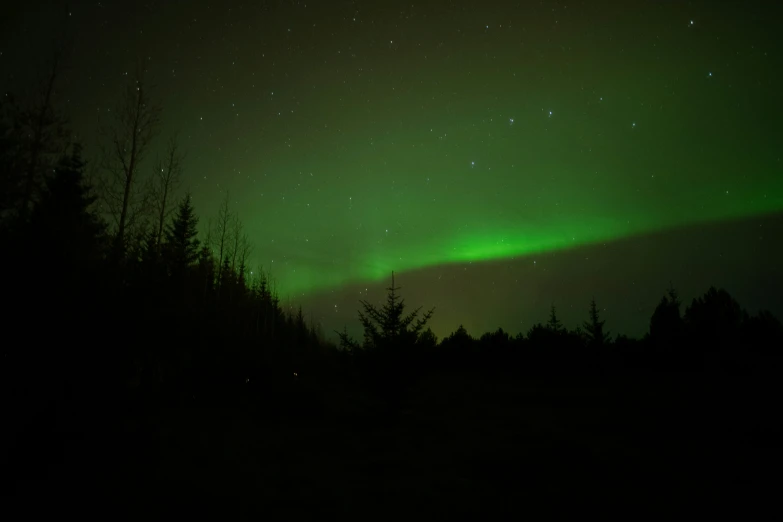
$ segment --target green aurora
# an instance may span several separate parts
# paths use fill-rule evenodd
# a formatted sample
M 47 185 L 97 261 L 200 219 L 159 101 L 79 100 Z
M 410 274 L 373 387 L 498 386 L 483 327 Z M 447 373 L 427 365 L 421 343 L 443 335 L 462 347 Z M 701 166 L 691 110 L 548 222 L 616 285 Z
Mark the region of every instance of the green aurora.
M 455 2 L 401 6 L 381 0 L 363 6 L 350 2 L 222 4 L 170 2 L 153 7 L 155 17 L 130 6 L 103 7 L 74 1 L 68 21 L 74 44 L 56 98 L 94 159 L 99 125 L 108 122 L 137 56 L 144 60 L 152 93 L 163 109 L 163 126 L 144 168 L 148 169 L 168 136 L 176 133 L 187 155 L 183 188 L 190 188 L 204 230 L 227 192 L 254 246 L 252 266 L 270 272 L 281 295 L 301 297 L 359 282 L 384 280 L 388 274 L 444 265 L 534 256 L 694 225 L 765 215 L 783 210 L 781 41 L 765 4 L 754 9 L 703 2 L 687 4 L 635 3 L 619 11 L 615 2 L 561 3 Z M 37 71 L 18 42 L 44 42 L 62 13 L 54 9 L 22 17 L 8 30 L 0 62 L 19 84 Z

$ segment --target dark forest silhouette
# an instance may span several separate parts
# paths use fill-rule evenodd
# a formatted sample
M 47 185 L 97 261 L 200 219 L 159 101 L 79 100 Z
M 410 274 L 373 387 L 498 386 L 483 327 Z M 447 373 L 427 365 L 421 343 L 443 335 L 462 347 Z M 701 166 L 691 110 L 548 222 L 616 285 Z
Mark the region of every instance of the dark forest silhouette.
M 780 321 L 765 311 L 750 315 L 724 290 L 713 288 L 684 307 L 673 287 L 666 291 L 650 319 L 649 333 L 641 339 L 610 335 L 595 299 L 585 305 L 585 323 L 572 329 L 562 324 L 553 304 L 548 321 L 514 336 L 501 329 L 474 338 L 462 327 L 440 341 L 426 325 L 435 310 L 407 312 L 393 276 L 384 306 L 362 301 L 358 317 L 365 334 L 360 342 L 339 331 L 339 345 L 330 344 L 317 325 L 306 322 L 303 310 L 284 309 L 268 275 L 248 270 L 251 243 L 227 198 L 203 234 L 197 226 L 204 223 L 188 192 L 178 190 L 184 162 L 174 137 L 152 170 L 142 160 L 156 134 L 159 116 L 139 75 L 122 96 L 117 121 L 106 132 L 102 158 L 84 159 L 82 145 L 68 140 L 67 126 L 51 102 L 56 66 L 39 96 L 23 103 L 4 96 L 0 121 L 0 231 L 4 284 L 3 378 L 5 405 L 4 474 L 20 496 L 46 484 L 53 490 L 70 486 L 80 470 L 91 476 L 91 484 L 122 483 L 125 492 L 172 493 L 172 480 L 217 498 L 243 498 L 241 509 L 261 513 L 278 498 L 295 499 L 296 513 L 342 513 L 349 509 L 336 499 L 362 481 L 343 473 L 337 454 L 362 463 L 355 472 L 385 485 L 352 498 L 351 505 L 370 507 L 397 476 L 409 477 L 388 496 L 419 506 L 426 503 L 413 475 L 370 456 L 394 453 L 399 426 L 416 425 L 405 436 L 422 443 L 404 450 L 424 457 L 450 445 L 450 436 L 461 440 L 451 460 L 468 463 L 462 492 L 494 501 L 521 485 L 514 495 L 557 495 L 540 484 L 559 484 L 571 495 L 592 496 L 588 477 L 631 476 L 635 470 L 652 483 L 664 476 L 679 484 L 676 468 L 662 468 L 657 454 L 694 457 L 704 482 L 714 466 L 739 470 L 741 448 L 779 447 L 781 424 L 777 411 L 783 332 Z M 188 480 L 203 467 L 231 484 L 223 492 Z M 629 500 L 675 492 L 612 482 Z M 262 497 L 246 488 L 258 482 L 275 483 L 279 497 Z M 592 431 L 599 417 L 615 441 L 606 449 Z M 555 426 L 590 410 L 583 421 L 573 421 L 575 443 Z M 528 405 L 541 419 L 510 416 L 515 403 Z M 264 445 L 271 432 L 286 429 L 286 446 Z M 704 447 L 723 447 L 723 462 L 715 463 Z M 355 481 L 341 489 L 327 486 L 332 476 Z M 509 480 L 507 466 L 522 466 L 525 477 Z M 177 468 L 157 483 L 164 461 Z M 88 179 L 88 164 L 100 166 L 98 178 Z M 459 453 L 474 437 L 482 448 Z M 504 509 L 478 502 L 466 510 Z M 269 478 L 260 469 L 288 469 L 292 469 Z M 473 422 L 439 428 L 471 414 Z M 428 492 L 443 503 L 453 493 Z M 319 491 L 302 468 L 319 476 Z M 761 477 L 762 469 L 742 468 L 748 474 Z M 509 429 L 518 438 L 514 445 L 505 438 Z M 552 467 L 570 471 L 555 477 Z

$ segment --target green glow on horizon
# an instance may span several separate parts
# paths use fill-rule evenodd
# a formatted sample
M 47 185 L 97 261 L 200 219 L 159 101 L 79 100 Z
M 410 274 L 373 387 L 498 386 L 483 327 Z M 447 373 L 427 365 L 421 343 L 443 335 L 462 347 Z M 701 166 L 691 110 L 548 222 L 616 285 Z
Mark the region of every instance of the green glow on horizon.
M 653 295 L 671 279 L 702 285 L 732 285 L 765 307 L 775 307 L 774 299 L 760 299 L 769 271 L 745 277 L 743 271 L 774 267 L 779 250 L 777 233 L 731 222 L 783 212 L 782 42 L 773 1 L 742 7 L 728 3 L 639 2 L 619 8 L 617 2 L 562 3 L 558 2 L 316 2 L 210 2 L 195 0 L 188 3 L 186 17 L 179 2 L 155 2 L 140 12 L 129 4 L 83 6 L 68 17 L 67 63 L 58 79 L 56 100 L 97 175 L 100 171 L 99 128 L 108 121 L 140 58 L 144 63 L 149 94 L 162 108 L 162 125 L 138 172 L 148 175 L 170 136 L 176 135 L 185 154 L 181 190 L 190 190 L 202 233 L 215 218 L 226 192 L 253 246 L 248 269 L 267 271 L 280 298 L 300 303 L 328 330 L 355 323 L 354 284 L 372 291 L 394 271 L 416 281 L 415 298 L 442 307 L 433 320 L 443 334 L 464 322 L 476 328 L 524 328 L 552 299 L 576 308 L 592 292 L 615 308 L 608 317 L 614 331 L 647 332 L 650 312 L 644 303 L 618 311 L 619 304 Z M 62 11 L 55 4 L 31 9 L 11 27 L 3 53 L 4 89 L 21 95 L 44 70 L 39 59 L 51 55 L 51 35 L 63 34 Z M 627 240 L 629 248 L 585 260 L 567 251 Z M 712 264 L 701 275 L 694 272 L 699 262 Z M 467 265 L 500 261 L 496 267 Z
M 348 282 L 384 280 L 390 272 L 535 255 L 684 227 L 783 211 L 783 177 L 779 58 L 783 52 L 772 12 L 716 4 L 699 16 L 671 3 L 654 2 L 619 10 L 612 1 L 563 6 L 556 2 L 489 3 L 467 2 L 447 8 L 439 2 L 401 6 L 371 1 L 358 7 L 331 2 L 279 4 L 271 11 L 266 3 L 245 3 L 240 10 L 207 2 L 189 2 L 187 18 L 176 3 L 156 3 L 153 14 L 128 23 L 125 7 L 86 8 L 69 21 L 80 38 L 57 94 L 74 130 L 90 149 L 110 107 L 115 107 L 137 57 L 145 57 L 151 94 L 163 107 L 161 130 L 141 169 L 147 173 L 168 136 L 177 134 L 186 157 L 182 188 L 190 189 L 203 228 L 215 216 L 226 189 L 254 247 L 251 268 L 269 270 L 282 297 L 336 289 Z M 11 79 L 30 58 L 9 49 L 37 46 L 42 57 L 51 51 L 43 45 L 54 28 L 38 22 L 17 33 L 2 59 Z
M 366 281 L 378 281 L 388 278 L 391 271 L 402 272 L 446 264 L 489 261 L 528 256 L 568 249 L 691 225 L 751 217 L 783 211 L 783 199 L 761 196 L 742 205 L 729 201 L 724 205 L 713 205 L 708 212 L 700 208 L 677 207 L 657 216 L 641 212 L 628 219 L 588 216 L 582 219 L 562 219 L 540 226 L 515 226 L 511 223 L 481 223 L 479 216 L 473 231 L 459 230 L 452 234 L 434 238 L 422 233 L 418 241 L 409 239 L 409 245 L 383 248 L 363 253 L 352 263 L 335 263 L 317 270 L 305 263 L 290 262 L 285 269 L 273 274 L 286 293 L 311 293 L 339 287 L 345 284 Z

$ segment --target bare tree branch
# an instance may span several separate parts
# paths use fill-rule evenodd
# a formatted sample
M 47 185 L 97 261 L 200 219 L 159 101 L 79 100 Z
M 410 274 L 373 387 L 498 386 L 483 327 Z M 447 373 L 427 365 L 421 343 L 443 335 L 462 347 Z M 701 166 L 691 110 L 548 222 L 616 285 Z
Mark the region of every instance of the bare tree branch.
M 158 251 L 160 250 L 165 222 L 175 207 L 169 205 L 170 199 L 179 187 L 184 156 L 179 149 L 176 136 L 172 136 L 168 141 L 164 159 L 159 158 L 153 171 L 151 194 L 153 200 L 152 204 L 157 222 L 155 239 Z
M 239 245 L 239 267 L 247 267 L 248 258 L 252 253 L 253 249 L 253 245 L 249 241 L 247 234 L 242 234 L 242 236 Z
M 218 294 L 221 292 L 221 283 L 223 279 L 223 271 L 224 267 L 223 262 L 224 255 L 227 255 L 229 235 L 229 228 L 232 215 L 229 204 L 229 193 L 227 190 L 225 196 L 218 211 L 217 221 L 214 230 L 215 240 L 217 244 L 218 254 L 217 286 Z
M 21 197 L 19 201 L 19 219 L 25 219 L 38 193 L 45 182 L 46 174 L 49 170 L 49 166 L 55 155 L 60 154 L 64 151 L 63 144 L 64 133 L 63 125 L 66 121 L 55 112 L 53 104 L 56 83 L 60 72 L 62 53 L 61 49 L 56 49 L 53 55 L 46 78 L 42 80 L 40 92 L 21 113 L 23 127 L 20 134 L 30 139 L 26 147 L 24 173 L 21 188 Z
M 150 202 L 148 189 L 151 185 L 139 183 L 139 168 L 157 131 L 160 121 L 160 108 L 150 103 L 143 77 L 145 72 L 138 66 L 135 80 L 128 85 L 115 112 L 114 122 L 110 127 L 102 129 L 103 140 L 102 147 L 102 166 L 108 175 L 104 188 L 104 198 L 108 201 L 120 201 L 119 206 L 110 204 L 109 209 L 117 225 L 116 242 L 119 248 L 123 248 L 127 231 L 139 222 L 140 215 L 148 211 Z
M 236 260 L 240 252 L 243 235 L 243 225 L 238 216 L 239 215 L 234 214 L 232 223 L 231 238 L 231 250 L 230 254 L 231 258 L 231 265 L 232 271 L 237 270 Z
M 219 262 L 222 266 L 224 255 L 227 253 L 229 228 L 232 215 L 229 205 L 229 193 L 226 191 L 225 197 L 221 204 L 218 213 L 217 221 L 215 225 L 215 233 L 218 252 Z

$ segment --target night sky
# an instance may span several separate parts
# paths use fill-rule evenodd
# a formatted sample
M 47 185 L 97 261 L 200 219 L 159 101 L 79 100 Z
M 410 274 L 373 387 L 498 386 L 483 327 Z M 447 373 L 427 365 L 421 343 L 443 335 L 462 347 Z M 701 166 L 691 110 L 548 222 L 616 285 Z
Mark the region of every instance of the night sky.
M 187 153 L 183 189 L 190 188 L 204 228 L 227 191 L 255 247 L 252 266 L 270 270 L 284 304 L 299 305 L 328 331 L 347 325 L 356 332 L 358 299 L 380 300 L 392 269 L 409 305 L 436 306 L 432 327 L 440 337 L 462 324 L 473 334 L 502 327 L 513 334 L 545 319 L 553 303 L 568 327 L 584 320 L 594 295 L 612 333 L 644 334 L 652 311 L 671 281 L 686 302 L 713 285 L 725 288 L 752 312 L 764 307 L 783 317 L 783 130 L 783 46 L 774 2 L 445 2 L 331 1 L 287 2 L 178 1 L 106 2 L 25 2 L 9 9 L 0 25 L 0 88 L 22 94 L 44 65 L 55 44 L 66 49 L 65 67 L 55 100 L 90 157 L 97 157 L 98 127 L 110 119 L 139 57 L 146 65 L 151 96 L 161 104 L 163 124 L 143 172 L 150 173 L 155 154 L 175 132 Z

